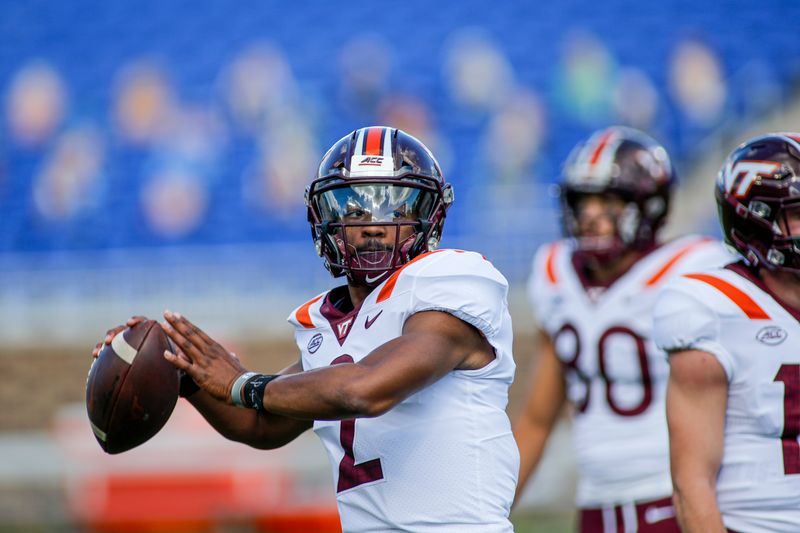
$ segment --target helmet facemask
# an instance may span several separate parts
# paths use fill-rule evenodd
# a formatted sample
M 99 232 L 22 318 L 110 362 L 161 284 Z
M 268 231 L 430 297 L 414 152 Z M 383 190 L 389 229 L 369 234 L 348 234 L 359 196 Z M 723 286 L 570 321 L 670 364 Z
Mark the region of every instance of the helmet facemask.
M 770 270 L 780 270 L 800 273 L 800 223 L 795 221 L 800 219 L 800 197 L 780 200 L 764 197 L 755 197 L 746 205 L 739 203 L 739 212 L 745 212 L 759 235 L 746 235 L 734 228 L 730 235 L 735 249 L 745 250 L 745 259 L 752 265 L 761 265 Z
M 564 204 L 562 209 L 564 214 L 564 227 L 566 235 L 574 240 L 576 255 L 601 264 L 612 263 L 630 249 L 646 248 L 651 239 L 650 227 L 642 224 L 642 206 L 627 195 L 610 191 L 599 193 L 582 192 L 566 189 L 564 196 Z M 614 231 L 606 235 L 589 235 L 581 228 L 582 222 L 581 202 L 589 196 L 598 196 L 605 205 L 602 213 L 594 216 L 606 217 Z
M 781 208 L 777 215 L 773 229 L 776 233 L 772 248 L 767 252 L 767 263 L 772 264 L 800 274 L 800 199 L 795 198 L 791 200 L 781 202 Z
M 335 275 L 346 274 L 352 284 L 373 287 L 385 281 L 391 274 L 414 257 L 438 247 L 443 221 L 442 213 L 445 200 L 434 180 L 407 178 L 402 181 L 363 180 L 344 182 L 332 179 L 330 184 L 314 182 L 309 194 L 309 209 L 315 219 L 312 221 L 318 253 L 326 258 L 328 268 Z

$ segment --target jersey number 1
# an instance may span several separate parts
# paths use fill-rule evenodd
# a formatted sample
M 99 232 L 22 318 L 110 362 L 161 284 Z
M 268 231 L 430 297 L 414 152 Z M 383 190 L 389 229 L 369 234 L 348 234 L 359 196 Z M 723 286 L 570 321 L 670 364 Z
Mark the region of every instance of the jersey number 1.
M 784 428 L 781 436 L 783 456 L 784 471 L 785 475 L 800 474 L 800 444 L 797 437 L 800 433 L 800 364 L 782 364 L 774 380 L 775 382 L 784 382 Z
M 345 453 L 339 464 L 339 472 L 337 488 L 338 493 L 363 484 L 383 479 L 383 473 L 380 459 L 376 458 L 357 464 L 355 462 L 353 447 L 355 436 L 356 419 L 341 420 L 340 437 L 340 443 Z M 332 361 L 331 365 L 343 363 L 354 363 L 353 357 L 346 354 L 338 357 Z

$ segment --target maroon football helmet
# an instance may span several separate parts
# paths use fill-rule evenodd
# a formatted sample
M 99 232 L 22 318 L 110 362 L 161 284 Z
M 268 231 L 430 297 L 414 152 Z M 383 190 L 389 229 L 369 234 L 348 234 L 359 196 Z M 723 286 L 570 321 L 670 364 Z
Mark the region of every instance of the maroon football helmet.
M 629 249 L 646 249 L 654 245 L 658 230 L 663 226 L 668 212 L 671 192 L 676 180 L 672 166 L 666 150 L 652 138 L 630 127 L 615 126 L 595 132 L 587 141 L 579 143 L 573 150 L 564 165 L 561 190 L 563 228 L 566 236 L 576 241 L 576 254 L 594 257 L 597 261 L 606 262 L 614 259 Z M 626 205 L 614 222 L 616 229 L 614 237 L 600 239 L 583 237 L 579 233 L 577 206 L 584 195 L 617 195 Z
M 306 202 L 312 235 L 318 254 L 324 258 L 326 267 L 335 276 L 347 275 L 351 283 L 373 287 L 386 280 L 390 274 L 419 254 L 436 249 L 440 240 L 446 212 L 454 198 L 451 185 L 446 183 L 436 159 L 423 143 L 399 129 L 387 127 L 369 127 L 357 130 L 337 141 L 321 160 L 316 179 L 306 189 Z M 360 239 L 360 245 L 348 236 L 348 229 L 376 235 L 374 239 Z M 395 236 L 391 245 L 379 238 L 387 233 Z
M 775 133 L 754 138 L 742 144 L 731 153 L 719 172 L 715 192 L 720 220 L 726 243 L 734 248 L 753 266 L 763 266 L 772 270 L 784 270 L 800 272 L 800 235 L 792 235 L 786 217 L 787 210 L 800 208 L 800 133 Z

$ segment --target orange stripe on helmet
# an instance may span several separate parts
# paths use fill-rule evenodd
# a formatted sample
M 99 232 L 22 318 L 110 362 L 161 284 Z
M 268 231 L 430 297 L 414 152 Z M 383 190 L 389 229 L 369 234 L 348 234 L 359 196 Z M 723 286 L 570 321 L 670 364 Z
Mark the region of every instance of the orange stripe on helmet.
M 682 258 L 694 249 L 712 240 L 708 238 L 702 238 L 704 239 L 688 244 L 682 248 L 674 255 L 651 277 L 646 281 L 645 285 L 648 287 L 655 285 L 661 281 L 664 277 L 674 266 Z
M 556 253 L 559 247 L 559 243 L 553 243 L 550 248 L 546 260 L 546 270 L 547 278 L 551 284 L 556 285 L 558 281 L 555 269 L 555 259 Z
M 712 286 L 721 292 L 737 305 L 746 315 L 748 318 L 758 320 L 770 320 L 769 316 L 755 301 L 741 290 L 728 282 L 714 276 L 706 274 L 688 274 L 684 277 L 704 282 Z
M 590 166 L 594 166 L 599 160 L 609 141 L 614 133 L 614 129 L 610 129 L 603 133 L 590 158 L 589 163 Z
M 381 140 L 384 132 L 384 128 L 368 128 L 367 135 L 364 144 L 364 155 L 381 155 Z
M 316 297 L 304 304 L 297 310 L 296 315 L 296 319 L 303 327 L 308 328 L 314 328 L 315 326 L 310 316 L 310 307 L 316 302 L 321 299 L 325 295 L 321 295 Z
M 437 251 L 426 252 L 416 257 L 402 266 L 389 277 L 381 289 L 375 303 L 379 303 L 384 301 L 390 297 L 393 291 L 402 270 L 406 268 L 415 262 L 427 256 L 444 251 L 442 250 L 435 250 Z
M 795 142 L 800 143 L 800 135 L 799 135 L 792 133 L 786 133 L 785 136 L 790 138 L 795 141 Z

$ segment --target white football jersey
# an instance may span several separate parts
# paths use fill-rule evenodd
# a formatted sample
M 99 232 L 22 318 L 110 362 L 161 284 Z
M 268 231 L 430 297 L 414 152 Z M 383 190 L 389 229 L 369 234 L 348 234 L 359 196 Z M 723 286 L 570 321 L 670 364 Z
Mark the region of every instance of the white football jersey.
M 717 499 L 725 526 L 736 531 L 797 533 L 800 528 L 800 373 L 800 315 L 779 303 L 747 269 L 742 263 L 727 268 L 686 275 L 671 282 L 660 296 L 655 317 L 655 338 L 659 346 L 669 351 L 692 349 L 708 352 L 717 358 L 727 375 L 729 388 L 725 424 L 723 456 L 717 482 Z
M 454 370 L 436 382 L 424 388 L 379 417 L 339 421 L 316 421 L 313 428 L 326 447 L 331 463 L 344 532 L 404 531 L 505 532 L 514 530 L 508 518 L 518 476 L 519 455 L 505 410 L 515 369 L 512 353 L 512 326 L 507 307 L 507 280 L 486 260 L 477 253 L 443 249 L 417 257 L 375 288 L 360 307 L 347 314 L 337 311 L 331 303 L 331 292 L 322 294 L 296 310 L 289 319 L 296 327 L 296 340 L 301 351 L 303 369 L 310 370 L 340 363 L 357 362 L 381 345 L 400 336 L 406 319 L 417 312 L 435 310 L 449 313 L 477 328 L 495 349 L 496 359 L 478 370 Z
M 579 270 L 573 262 L 573 250 L 570 241 L 560 241 L 543 246 L 537 253 L 529 286 L 529 294 L 539 326 L 551 337 L 558 357 L 564 365 L 568 399 L 574 407 L 573 438 L 579 473 L 577 505 L 586 508 L 659 498 L 672 494 L 668 455 L 668 440 L 665 411 L 665 392 L 669 369 L 665 355 L 652 341 L 652 313 L 658 291 L 667 279 L 681 272 L 729 263 L 732 257 L 719 242 L 691 235 L 663 245 L 647 254 L 607 288 L 586 287 Z

